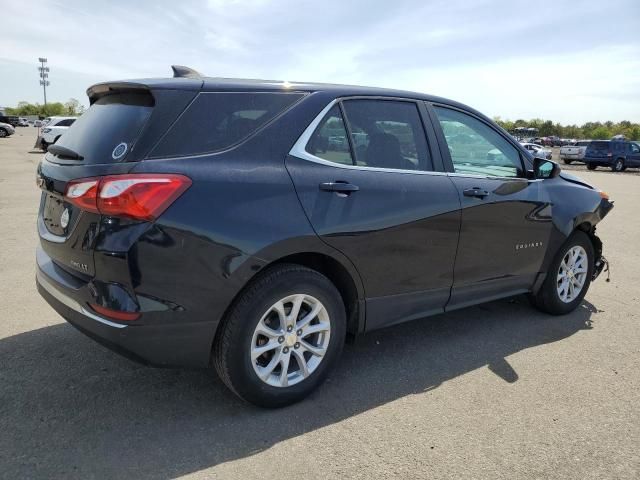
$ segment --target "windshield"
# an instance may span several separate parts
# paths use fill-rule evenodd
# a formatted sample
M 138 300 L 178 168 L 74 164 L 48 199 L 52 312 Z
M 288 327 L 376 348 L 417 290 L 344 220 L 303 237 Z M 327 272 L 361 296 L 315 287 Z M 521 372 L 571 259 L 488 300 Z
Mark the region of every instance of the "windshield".
M 60 139 L 57 144 L 74 152 L 84 158 L 84 164 L 110 163 L 123 161 L 137 139 L 153 108 L 153 97 L 147 93 L 118 93 L 105 96 L 96 101 L 69 129 Z

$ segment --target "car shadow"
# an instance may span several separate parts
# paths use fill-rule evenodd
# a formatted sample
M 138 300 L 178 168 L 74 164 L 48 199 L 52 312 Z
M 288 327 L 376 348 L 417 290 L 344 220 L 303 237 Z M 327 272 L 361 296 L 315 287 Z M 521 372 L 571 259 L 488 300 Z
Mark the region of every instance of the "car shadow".
M 247 405 L 228 392 L 213 372 L 148 368 L 128 361 L 94 343 L 65 322 L 0 340 L 0 429 L 0 465 L 7 478 L 108 477 L 164 478 L 174 477 L 256 454 L 282 441 L 331 424 L 408 395 L 419 394 L 434 389 L 446 381 L 485 366 L 508 384 L 519 380 L 518 373 L 509 365 L 507 357 L 527 348 L 562 340 L 582 330 L 590 330 L 595 307 L 586 301 L 570 315 L 555 318 L 533 310 L 522 296 L 391 327 L 365 335 L 346 347 L 339 368 L 320 389 L 303 402 L 284 409 L 266 410 Z

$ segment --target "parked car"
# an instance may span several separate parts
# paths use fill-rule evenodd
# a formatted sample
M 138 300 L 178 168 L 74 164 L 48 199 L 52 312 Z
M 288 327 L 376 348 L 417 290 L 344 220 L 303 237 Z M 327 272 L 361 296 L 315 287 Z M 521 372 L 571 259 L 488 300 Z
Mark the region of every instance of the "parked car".
M 0 122 L 0 138 L 4 138 L 12 135 L 16 132 L 15 131 L 14 127 L 10 124 L 2 122 Z
M 13 128 L 14 127 L 18 126 L 19 121 L 19 117 L 11 115 L 0 115 L 0 123 L 10 124 Z
M 352 86 L 208 78 L 182 67 L 173 67 L 178 78 L 101 83 L 87 89 L 91 106 L 48 151 L 37 168 L 37 184 L 43 190 L 38 218 L 37 287 L 46 301 L 76 328 L 105 345 L 149 364 L 215 367 L 225 384 L 242 399 L 271 408 L 301 400 L 320 384 L 337 363 L 346 337 L 495 299 L 528 293 L 537 309 L 556 315 L 569 313 L 580 304 L 590 284 L 606 266 L 596 227 L 613 206 L 604 192 L 565 172 L 554 162 L 535 158 L 485 115 L 457 102 L 417 93 Z M 455 144 L 459 133 L 475 138 L 474 143 Z M 357 148 L 348 132 L 360 132 Z
M 573 144 L 568 145 L 561 147 L 559 153 L 560 159 L 564 161 L 565 164 L 570 164 L 574 161 L 582 161 L 585 155 L 586 149 L 590 141 L 578 141 Z
M 526 143 L 520 143 L 525 149 L 529 151 L 536 157 L 542 158 L 550 160 L 552 159 L 552 151 L 544 148 L 542 145 L 531 143 Z
M 36 142 L 36 146 L 41 148 L 42 150 L 46 151 L 49 145 L 56 143 L 59 139 L 77 119 L 74 117 L 69 117 L 55 116 L 45 119 L 41 133 Z
M 19 118 L 17 126 L 22 127 L 28 127 L 29 125 L 29 123 L 27 119 L 25 118 Z
M 640 147 L 638 142 L 597 140 L 590 142 L 585 151 L 584 159 L 583 159 L 589 170 L 595 170 L 598 166 L 609 167 L 612 171 L 621 172 L 630 167 L 636 168 L 640 167 Z

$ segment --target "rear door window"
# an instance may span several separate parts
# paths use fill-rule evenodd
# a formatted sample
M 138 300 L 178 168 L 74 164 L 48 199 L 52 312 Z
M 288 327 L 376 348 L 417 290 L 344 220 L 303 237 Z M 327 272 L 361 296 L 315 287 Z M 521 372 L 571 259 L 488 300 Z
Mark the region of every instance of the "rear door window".
M 432 162 L 428 147 L 425 133 L 417 106 L 414 102 L 389 100 L 363 100 L 356 99 L 343 101 L 343 107 L 350 132 L 357 165 L 380 168 L 429 171 L 433 169 Z
M 151 158 L 180 156 L 210 153 L 226 149 L 243 141 L 281 113 L 302 97 L 301 93 L 241 92 L 204 92 L 200 93 L 150 155 Z
M 339 106 L 335 104 L 324 118 L 314 132 L 306 146 L 306 151 L 311 154 L 322 159 L 333 162 L 342 164 L 353 165 L 353 160 L 351 154 L 347 133 Z
M 74 151 L 84 158 L 84 164 L 112 163 L 123 160 L 137 138 L 152 112 L 154 102 L 152 96 L 147 93 L 119 93 L 108 95 L 100 98 L 81 116 L 76 120 L 72 119 L 68 120 L 73 124 L 57 143 Z

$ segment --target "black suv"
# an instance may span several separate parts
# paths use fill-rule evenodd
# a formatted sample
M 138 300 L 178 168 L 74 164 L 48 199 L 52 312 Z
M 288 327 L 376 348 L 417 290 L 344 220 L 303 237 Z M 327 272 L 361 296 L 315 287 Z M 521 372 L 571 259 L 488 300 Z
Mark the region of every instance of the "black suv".
M 0 115 L 0 123 L 5 123 L 13 126 L 14 127 L 18 126 L 20 120 L 18 116 L 14 116 L 8 115 L 10 116 L 4 115 Z
M 215 367 L 227 386 L 245 400 L 264 406 L 282 406 L 303 398 L 321 382 L 335 365 L 347 336 L 504 297 L 528 293 L 536 307 L 552 314 L 566 314 L 576 308 L 605 264 L 595 226 L 613 207 L 606 194 L 559 169 L 556 163 L 533 157 L 486 116 L 457 102 L 416 93 L 353 86 L 210 78 L 176 67 L 177 78 L 101 83 L 87 89 L 91 107 L 48 152 L 38 167 L 37 183 L 43 189 L 38 220 L 37 288 L 50 305 L 79 330 L 115 350 L 152 365 Z
M 608 167 L 615 172 L 623 172 L 627 167 L 640 168 L 640 144 L 636 142 L 632 142 L 621 140 L 597 140 L 592 141 L 588 144 L 585 152 L 584 161 L 589 170 L 594 170 L 599 166 Z

